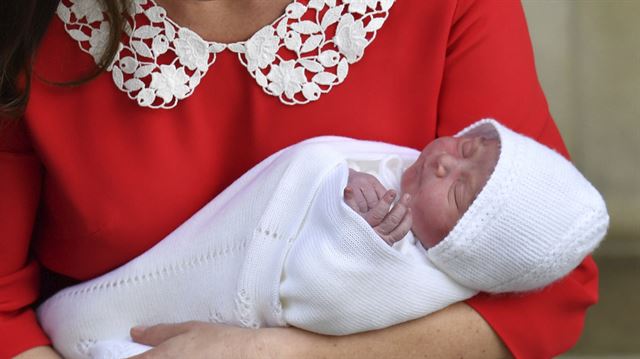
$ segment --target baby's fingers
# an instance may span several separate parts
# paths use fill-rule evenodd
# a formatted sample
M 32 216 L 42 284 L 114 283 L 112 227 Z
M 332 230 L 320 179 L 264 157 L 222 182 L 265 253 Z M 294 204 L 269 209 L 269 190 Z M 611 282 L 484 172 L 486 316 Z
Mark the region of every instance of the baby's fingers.
M 392 190 L 389 190 L 381 196 L 381 200 L 368 212 L 364 215 L 364 219 L 368 222 L 367 223 L 373 227 L 378 226 L 389 212 L 389 210 L 396 196 L 396 192 Z
M 373 184 L 374 190 L 377 196 L 380 200 L 384 199 L 384 195 L 387 194 L 388 190 L 376 179 L 374 178 Z M 394 194 L 395 196 L 395 191 Z
M 378 195 L 374 186 L 372 185 L 368 185 L 370 186 L 365 186 L 361 187 L 361 190 L 366 203 L 366 209 L 362 212 L 366 212 L 372 210 L 380 201 Z
M 410 230 L 412 226 L 412 217 L 410 208 L 408 208 L 400 224 L 387 235 L 381 237 L 390 245 L 391 245 L 405 237 Z
M 392 243 L 402 238 L 407 233 L 411 226 L 411 217 L 408 205 L 410 197 L 406 193 L 402 198 L 385 217 L 379 225 L 374 228 L 382 238 L 389 243 Z M 402 234 L 399 238 L 396 237 Z
M 360 213 L 360 209 L 356 198 L 356 195 L 352 187 L 348 186 L 346 187 L 345 187 L 343 192 L 344 198 L 345 203 L 356 212 Z

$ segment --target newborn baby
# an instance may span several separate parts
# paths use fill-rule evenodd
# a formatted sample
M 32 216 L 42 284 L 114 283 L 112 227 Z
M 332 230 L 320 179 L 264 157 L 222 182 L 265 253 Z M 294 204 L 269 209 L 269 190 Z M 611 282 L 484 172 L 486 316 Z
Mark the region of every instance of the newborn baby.
M 390 210 L 396 195 L 395 190 L 386 190 L 377 178 L 372 175 L 350 169 L 347 187 L 344 191 L 345 202 L 371 225 L 385 242 L 391 245 L 405 237 L 410 229 L 425 248 L 433 247 L 447 235 L 469 207 L 489 178 L 497 162 L 499 153 L 499 140 L 486 138 L 479 134 L 456 137 L 442 137 L 435 140 L 425 147 L 419 157 L 402 175 L 401 189 L 403 194 L 399 202 Z
M 421 317 L 483 291 L 495 293 L 532 290 L 543 287 L 567 274 L 602 241 L 609 221 L 602 197 L 566 159 L 543 145 L 507 129 L 494 120 L 482 120 L 453 137 L 438 138 L 418 154 L 415 150 L 387 144 L 333 137 L 311 139 L 281 151 L 258 164 L 152 249 L 112 272 L 56 293 L 37 310 L 40 322 L 53 341 L 54 347 L 67 358 L 112 358 L 130 356 L 150 348 L 130 342 L 129 328 L 138 325 L 199 320 L 249 327 L 290 325 L 323 334 L 341 335 L 381 328 Z M 367 169 L 381 179 L 354 169 Z M 397 192 L 402 194 L 396 205 L 392 206 Z

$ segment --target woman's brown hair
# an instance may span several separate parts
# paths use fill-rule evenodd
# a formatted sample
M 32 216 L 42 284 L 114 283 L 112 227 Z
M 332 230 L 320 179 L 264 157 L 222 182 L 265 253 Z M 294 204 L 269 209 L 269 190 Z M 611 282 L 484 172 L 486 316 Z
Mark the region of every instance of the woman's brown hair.
M 45 32 L 58 4 L 59 0 L 0 0 L 0 118 L 19 118 L 23 113 L 28 100 L 32 75 L 32 60 L 39 43 Z M 98 76 L 115 57 L 126 19 L 122 9 L 127 9 L 131 0 L 98 0 L 104 3 L 107 15 L 111 23 L 111 29 L 108 45 L 96 69 L 82 78 L 65 83 L 55 83 L 62 86 L 71 86 L 81 84 Z

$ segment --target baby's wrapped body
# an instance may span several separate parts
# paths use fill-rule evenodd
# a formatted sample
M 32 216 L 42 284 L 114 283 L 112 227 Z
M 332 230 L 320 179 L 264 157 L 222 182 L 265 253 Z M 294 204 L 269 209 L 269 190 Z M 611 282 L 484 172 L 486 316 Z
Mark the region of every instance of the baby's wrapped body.
M 342 195 L 348 176 L 347 158 L 372 160 L 394 154 L 398 161 L 409 164 L 418 156 L 417 151 L 390 145 L 339 138 L 320 138 L 293 146 L 270 157 L 249 171 L 181 226 L 146 253 L 108 274 L 62 291 L 47 301 L 38 311 L 41 323 L 59 352 L 69 358 L 86 358 L 101 354 L 120 355 L 130 341 L 129 330 L 132 326 L 199 320 L 249 327 L 292 325 L 320 333 L 339 335 L 379 328 L 416 318 L 472 296 L 475 292 L 456 283 L 419 256 L 406 256 L 388 246 L 365 221 L 343 202 Z
M 590 199 L 581 202 L 576 215 L 548 216 L 554 227 L 565 228 L 567 235 L 549 242 L 538 241 L 513 256 L 499 258 L 500 245 L 512 245 L 497 242 L 498 251 L 484 251 L 490 243 L 469 243 L 464 234 L 470 231 L 477 239 L 479 225 L 455 228 L 447 239 L 426 254 L 409 234 L 399 250 L 386 244 L 364 219 L 345 204 L 342 195 L 347 181 L 350 162 L 370 164 L 385 186 L 398 190 L 402 170 L 415 161 L 419 153 L 412 149 L 380 143 L 333 137 L 323 137 L 300 143 L 276 153 L 249 171 L 181 226 L 146 253 L 117 269 L 98 278 L 64 290 L 48 300 L 38 310 L 40 321 L 59 352 L 69 358 L 106 358 L 132 355 L 149 348 L 130 342 L 129 331 L 132 326 L 196 320 L 251 327 L 291 325 L 322 334 L 341 335 L 381 328 L 420 317 L 472 296 L 479 290 L 500 292 L 541 287 L 569 272 L 602 238 L 607 224 L 606 211 L 597 192 L 593 196 L 590 185 L 585 187 Z M 569 182 L 587 181 L 574 169 L 561 174 Z M 477 285 L 466 275 L 485 268 L 489 271 Z M 550 198 L 558 197 L 559 207 L 566 201 L 560 188 Z M 505 188 L 491 178 L 485 188 Z M 504 172 L 502 153 L 494 175 Z M 468 211 L 472 219 L 478 216 L 475 202 Z M 591 234 L 586 237 L 583 218 L 587 218 Z M 482 204 L 488 195 L 482 191 L 476 201 Z M 475 257 L 484 257 L 487 263 L 473 263 Z M 511 145 L 501 138 L 504 153 Z

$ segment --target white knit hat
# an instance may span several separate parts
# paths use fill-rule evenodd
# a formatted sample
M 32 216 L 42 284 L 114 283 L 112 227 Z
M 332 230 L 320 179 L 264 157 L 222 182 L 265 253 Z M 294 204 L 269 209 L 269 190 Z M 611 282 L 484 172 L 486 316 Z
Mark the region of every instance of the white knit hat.
M 500 140 L 501 150 L 495 169 L 486 184 L 472 204 L 445 239 L 428 251 L 428 256 L 438 268 L 465 286 L 487 292 L 501 292 L 524 291 L 540 288 L 566 275 L 597 247 L 604 236 L 608 227 L 609 219 L 604 200 L 599 193 L 568 160 L 553 150 L 529 138 L 514 132 L 492 119 L 485 119 L 475 123 L 458 133 L 456 137 L 464 135 L 481 135 Z

